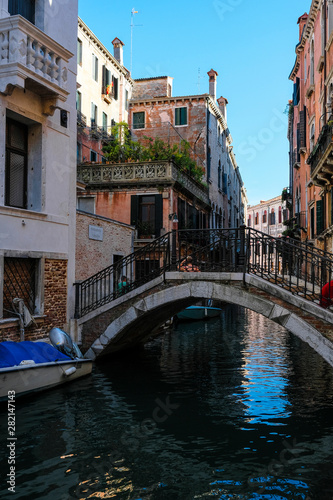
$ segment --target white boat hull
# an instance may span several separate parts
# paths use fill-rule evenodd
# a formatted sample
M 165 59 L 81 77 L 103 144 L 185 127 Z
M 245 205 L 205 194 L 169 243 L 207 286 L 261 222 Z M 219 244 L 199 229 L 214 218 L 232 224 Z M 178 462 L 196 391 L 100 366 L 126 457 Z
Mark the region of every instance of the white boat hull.
M 5 368 L 0 368 L 0 401 L 7 400 L 9 391 L 15 391 L 15 396 L 18 397 L 33 392 L 44 390 L 73 381 L 91 373 L 92 369 L 92 361 L 87 359 L 74 360 L 50 362 L 35 364 L 17 366 Z

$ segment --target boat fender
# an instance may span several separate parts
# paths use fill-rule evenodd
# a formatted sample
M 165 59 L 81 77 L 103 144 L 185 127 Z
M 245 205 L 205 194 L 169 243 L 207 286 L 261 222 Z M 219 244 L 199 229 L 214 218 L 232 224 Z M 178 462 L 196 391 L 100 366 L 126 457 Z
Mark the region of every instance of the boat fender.
M 76 371 L 76 367 L 71 367 L 64 371 L 64 373 L 67 377 L 75 373 Z

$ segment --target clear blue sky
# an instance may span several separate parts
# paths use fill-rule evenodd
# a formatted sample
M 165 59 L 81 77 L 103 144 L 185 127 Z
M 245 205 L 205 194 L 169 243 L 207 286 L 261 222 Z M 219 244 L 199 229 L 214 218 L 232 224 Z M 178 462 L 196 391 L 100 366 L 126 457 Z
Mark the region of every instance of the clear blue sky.
M 131 26 L 131 9 L 135 8 L 134 22 L 138 26 L 133 29 L 133 56 L 132 77 L 139 78 L 166 75 L 174 77 L 173 95 L 188 95 L 208 92 L 208 71 L 212 68 L 218 72 L 217 97 L 222 95 L 228 99 L 228 124 L 233 140 L 234 150 L 251 205 L 277 196 L 288 183 L 288 152 L 286 107 L 292 94 L 292 84 L 288 77 L 295 61 L 295 47 L 298 41 L 298 17 L 310 10 L 311 0 L 281 0 L 274 2 L 263 0 L 211 0 L 205 3 L 201 0 L 179 1 L 170 0 L 166 4 L 145 0 L 123 0 L 119 2 L 96 0 L 79 0 L 79 15 L 112 54 L 113 48 L 111 42 L 117 35 L 124 43 L 124 64 L 130 70 Z

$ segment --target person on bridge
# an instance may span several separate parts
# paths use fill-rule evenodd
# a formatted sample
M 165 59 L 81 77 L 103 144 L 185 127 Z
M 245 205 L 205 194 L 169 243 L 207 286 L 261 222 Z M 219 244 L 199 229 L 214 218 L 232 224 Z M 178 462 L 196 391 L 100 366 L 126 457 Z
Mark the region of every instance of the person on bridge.
M 180 264 L 180 271 L 185 272 L 200 272 L 200 271 L 199 267 L 194 264 L 193 265 L 193 260 L 191 256 L 188 256 L 187 258 L 183 260 Z
M 121 280 L 118 284 L 118 296 L 120 296 L 125 293 L 126 293 L 127 285 L 127 277 L 122 275 Z
M 321 291 L 320 306 L 326 309 L 332 305 L 333 305 L 333 299 L 332 301 L 333 295 L 333 281 L 330 281 L 324 285 Z

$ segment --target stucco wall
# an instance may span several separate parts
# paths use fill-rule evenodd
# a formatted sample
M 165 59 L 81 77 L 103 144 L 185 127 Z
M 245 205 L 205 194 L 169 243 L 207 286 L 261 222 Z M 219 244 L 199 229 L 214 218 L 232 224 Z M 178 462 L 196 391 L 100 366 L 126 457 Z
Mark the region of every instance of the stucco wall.
M 94 215 L 90 215 L 83 212 L 77 211 L 77 217 L 76 240 L 76 280 L 83 280 L 112 264 L 114 255 L 127 256 L 133 251 L 133 237 L 134 229 L 130 226 L 118 222 Z M 89 238 L 89 226 L 98 227 L 103 232 L 102 241 Z

